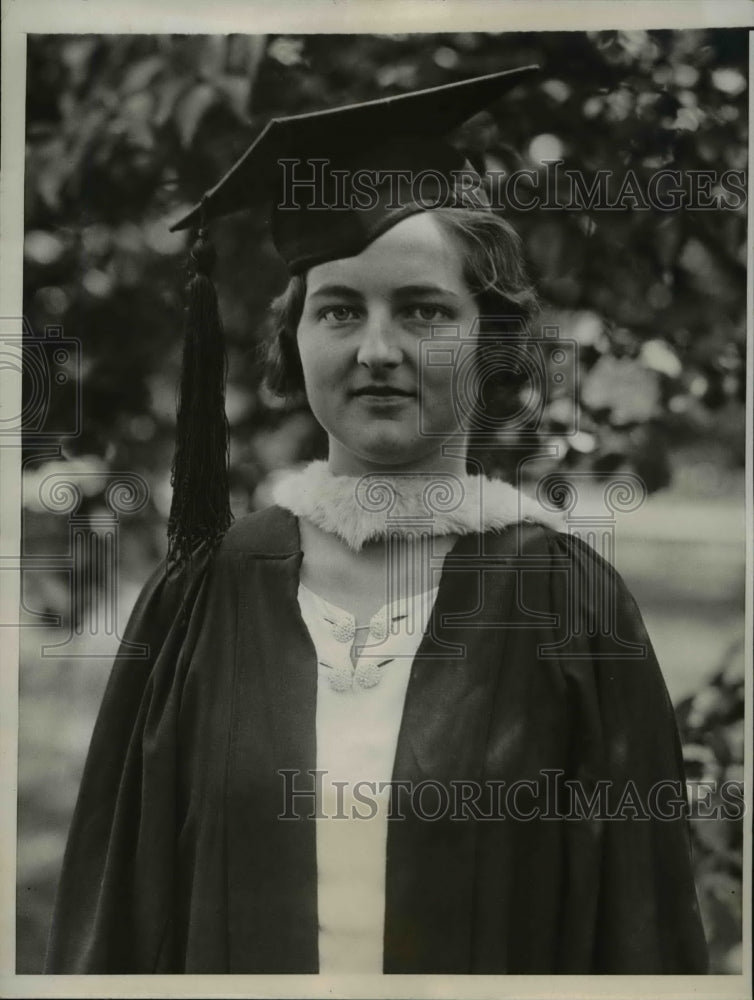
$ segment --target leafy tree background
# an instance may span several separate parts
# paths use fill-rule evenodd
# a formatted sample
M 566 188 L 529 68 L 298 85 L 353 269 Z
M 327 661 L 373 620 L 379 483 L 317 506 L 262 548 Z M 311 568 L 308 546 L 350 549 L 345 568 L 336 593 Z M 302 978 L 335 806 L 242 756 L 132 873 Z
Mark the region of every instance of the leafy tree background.
M 742 30 L 335 36 L 30 36 L 28 40 L 24 309 L 33 338 L 54 324 L 82 343 L 81 364 L 68 366 L 66 384 L 50 394 L 46 427 L 68 426 L 77 393 L 84 407 L 81 434 L 41 451 L 30 437 L 25 455 L 24 552 L 31 556 L 65 552 L 68 525 L 39 504 L 39 484 L 51 471 L 88 472 L 81 515 L 93 518 L 103 509 L 108 472 L 135 471 L 149 483 L 149 502 L 125 522 L 119 554 L 120 606 L 127 611 L 147 574 L 164 553 L 174 422 L 174 391 L 180 363 L 184 234 L 170 234 L 167 226 L 219 178 L 271 117 L 369 99 L 534 62 L 544 67 L 539 81 L 516 89 L 462 131 L 463 144 L 492 168 L 548 170 L 542 161 L 562 160 L 567 169 L 645 177 L 657 169 L 739 171 L 747 169 L 747 33 Z M 609 475 L 622 470 L 638 472 L 651 492 L 743 502 L 745 374 L 746 205 L 720 210 L 508 211 L 522 236 L 543 301 L 543 322 L 553 322 L 579 345 L 578 435 L 566 436 L 562 398 L 545 411 L 542 440 L 560 444 L 557 460 L 545 453 L 531 467 L 538 474 L 557 466 Z M 24 576 L 19 794 L 19 972 L 39 972 L 64 838 L 108 663 L 43 658 L 39 647 L 72 626 L 66 574 L 52 570 Z M 280 468 L 324 454 L 325 439 L 303 400 L 280 401 L 260 384 L 265 308 L 286 281 L 262 212 L 221 220 L 212 229 L 219 256 L 217 281 L 228 344 L 232 500 L 236 515 L 266 503 L 269 477 Z M 734 629 L 724 658 L 677 705 L 691 778 L 738 778 L 743 764 L 742 646 Z M 693 822 L 699 892 L 716 971 L 735 971 L 740 958 L 741 823 Z M 512 475 L 520 456 L 537 448 L 480 448 L 488 472 Z M 742 620 L 743 581 L 727 600 Z M 40 614 L 59 615 L 59 624 L 41 625 Z

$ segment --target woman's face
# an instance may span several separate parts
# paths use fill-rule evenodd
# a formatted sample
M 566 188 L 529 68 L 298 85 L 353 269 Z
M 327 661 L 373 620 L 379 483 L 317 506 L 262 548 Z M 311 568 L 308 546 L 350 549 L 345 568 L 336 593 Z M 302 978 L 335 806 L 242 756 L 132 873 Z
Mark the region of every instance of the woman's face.
M 477 306 L 462 276 L 462 250 L 427 211 L 401 221 L 365 248 L 359 255 L 314 266 L 307 274 L 305 300 L 297 334 L 307 396 L 314 415 L 327 432 L 330 440 L 329 464 L 333 473 L 357 475 L 365 471 L 462 468 L 465 446 L 453 401 L 453 366 L 462 342 L 476 336 Z M 442 363 L 422 363 L 433 326 L 458 328 L 458 340 L 442 340 Z M 454 436 L 454 460 L 442 455 L 442 444 Z

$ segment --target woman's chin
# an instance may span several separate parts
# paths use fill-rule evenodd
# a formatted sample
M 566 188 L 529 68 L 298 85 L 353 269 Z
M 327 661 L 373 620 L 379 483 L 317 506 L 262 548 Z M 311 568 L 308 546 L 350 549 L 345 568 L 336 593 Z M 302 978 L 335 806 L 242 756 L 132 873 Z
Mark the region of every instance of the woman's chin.
M 409 467 L 419 463 L 426 459 L 429 453 L 436 449 L 426 446 L 430 443 L 426 441 L 408 441 L 404 438 L 388 435 L 382 435 L 366 440 L 343 443 L 342 447 L 356 460 L 368 465 L 381 466 Z

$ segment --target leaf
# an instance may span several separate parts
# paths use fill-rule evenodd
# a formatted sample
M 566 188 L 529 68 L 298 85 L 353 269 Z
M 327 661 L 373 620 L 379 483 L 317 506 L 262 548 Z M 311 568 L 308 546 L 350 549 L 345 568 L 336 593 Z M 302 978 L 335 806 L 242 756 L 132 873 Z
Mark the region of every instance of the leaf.
M 226 63 L 228 44 L 227 36 L 219 35 L 210 35 L 205 37 L 200 49 L 198 61 L 199 71 L 202 76 L 213 81 L 223 72 Z
M 618 427 L 633 423 L 645 423 L 658 413 L 660 399 L 659 380 L 656 373 L 645 368 L 642 364 L 631 358 L 618 358 L 603 354 L 586 376 L 582 390 L 582 402 L 592 410 L 606 409 L 610 411 L 612 425 Z
M 200 83 L 191 89 L 178 103 L 175 110 L 175 118 L 182 145 L 186 148 L 190 147 L 203 118 L 209 109 L 216 103 L 218 95 L 214 87 L 207 83 Z
M 89 63 L 97 47 L 98 39 L 96 35 L 90 36 L 75 36 L 64 41 L 60 50 L 61 60 L 67 68 L 70 74 L 71 82 L 75 88 L 85 82 L 89 74 Z
M 245 66 L 246 72 L 253 86 L 260 67 L 264 59 L 267 46 L 267 35 L 250 35 L 244 36 L 245 48 Z
M 184 76 L 167 78 L 159 88 L 156 97 L 156 103 L 153 116 L 153 122 L 156 127 L 161 127 L 172 117 L 178 99 L 189 90 L 190 83 Z
M 267 50 L 268 57 L 288 67 L 301 64 L 303 60 L 304 41 L 300 38 L 281 35 L 272 40 Z
M 121 94 L 125 96 L 140 92 L 149 86 L 157 74 L 163 70 L 164 60 L 162 56 L 156 55 L 140 60 L 127 70 L 120 87 Z
M 251 79 L 241 76 L 224 75 L 219 77 L 216 82 L 217 89 L 225 96 L 227 105 L 236 117 L 244 124 L 249 124 L 250 120 L 248 111 L 251 88 Z

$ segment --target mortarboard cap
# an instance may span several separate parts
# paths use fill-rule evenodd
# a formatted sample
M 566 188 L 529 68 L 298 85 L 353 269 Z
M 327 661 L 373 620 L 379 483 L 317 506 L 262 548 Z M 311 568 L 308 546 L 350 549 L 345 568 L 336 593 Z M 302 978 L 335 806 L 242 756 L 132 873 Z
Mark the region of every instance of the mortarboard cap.
M 539 68 L 531 65 L 406 94 L 321 111 L 271 120 L 247 150 L 216 185 L 204 194 L 202 201 L 170 228 L 178 230 L 260 204 L 271 205 L 272 234 L 277 249 L 291 273 L 298 273 L 317 263 L 358 253 L 381 232 L 410 213 L 444 205 L 488 207 L 481 197 L 481 180 L 463 155 L 445 141 L 445 136 Z
M 226 175 L 202 197 L 202 201 L 170 228 L 174 231 L 199 225 L 199 236 L 191 251 L 183 362 L 179 394 L 176 447 L 171 476 L 173 496 L 168 529 L 168 561 L 184 562 L 200 544 L 216 545 L 231 522 L 227 481 L 228 427 L 224 407 L 225 356 L 215 290 L 210 277 L 215 257 L 204 228 L 213 219 L 256 206 L 269 209 L 274 243 L 291 274 L 299 274 L 315 264 L 358 254 L 379 235 L 408 215 L 437 207 L 467 207 L 490 211 L 478 172 L 446 139 L 447 135 L 539 68 L 531 65 L 447 85 L 307 114 L 272 119 Z

